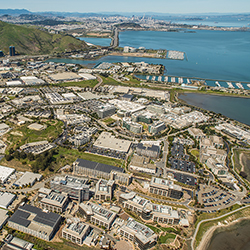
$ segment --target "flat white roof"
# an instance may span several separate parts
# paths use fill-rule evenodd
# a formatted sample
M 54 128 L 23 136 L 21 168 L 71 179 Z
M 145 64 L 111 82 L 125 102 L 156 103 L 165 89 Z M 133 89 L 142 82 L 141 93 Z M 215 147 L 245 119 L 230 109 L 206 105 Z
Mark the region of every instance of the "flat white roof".
M 0 181 L 3 183 L 5 183 L 12 173 L 16 171 L 14 170 L 16 169 L 3 166 L 0 166 Z
M 9 129 L 9 126 L 8 125 L 4 123 L 0 123 L 0 130 L 7 129 Z
M 15 182 L 14 185 L 21 186 L 23 186 L 31 184 L 37 180 L 40 180 L 42 176 L 41 174 L 38 174 L 30 172 L 25 172 L 20 179 Z
M 15 195 L 10 193 L 2 192 L 0 192 L 0 208 L 2 208 L 7 209 L 8 207 L 12 202 L 15 198 Z
M 10 216 L 7 215 L 8 211 L 6 210 L 0 209 L 0 228 L 2 228 L 3 224 L 8 220 L 6 219 Z
M 8 207 L 12 202 L 15 198 L 16 196 L 14 194 L 8 193 L 0 192 L 0 208 L 2 208 L 7 209 Z

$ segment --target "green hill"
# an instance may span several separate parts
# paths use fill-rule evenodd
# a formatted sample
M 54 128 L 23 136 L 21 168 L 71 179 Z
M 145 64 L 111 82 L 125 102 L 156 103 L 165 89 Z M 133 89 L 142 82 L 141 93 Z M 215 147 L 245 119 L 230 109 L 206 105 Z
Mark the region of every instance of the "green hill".
M 24 26 L 11 24 L 0 21 L 0 49 L 6 54 L 8 54 L 9 46 L 15 46 L 16 50 L 19 54 L 37 55 L 44 54 L 51 54 L 56 52 L 60 52 L 76 50 L 82 50 L 87 48 L 86 43 L 75 38 L 67 35 L 55 34 L 51 34 L 33 27 L 28 28 Z

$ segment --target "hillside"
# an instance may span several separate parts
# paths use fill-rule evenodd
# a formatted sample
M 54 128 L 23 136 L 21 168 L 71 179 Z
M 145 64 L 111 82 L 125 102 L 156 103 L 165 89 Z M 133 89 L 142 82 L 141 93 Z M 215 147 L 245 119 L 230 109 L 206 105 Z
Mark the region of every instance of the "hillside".
M 81 41 L 77 39 L 67 35 L 55 34 L 51 34 L 33 27 L 28 28 L 24 26 L 11 24 L 0 21 L 0 49 L 6 54 L 8 54 L 8 49 L 10 45 L 15 46 L 17 52 L 20 54 L 36 55 L 43 54 L 51 54 L 55 52 L 64 52 L 65 50 L 69 51 L 74 50 L 82 50 L 88 48 L 84 41 Z

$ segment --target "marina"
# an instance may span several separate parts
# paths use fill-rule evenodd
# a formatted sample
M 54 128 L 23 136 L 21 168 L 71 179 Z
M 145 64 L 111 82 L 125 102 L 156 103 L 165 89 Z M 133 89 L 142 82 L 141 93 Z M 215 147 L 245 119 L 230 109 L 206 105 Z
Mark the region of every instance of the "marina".
M 225 88 L 236 89 L 249 90 L 250 88 L 250 83 L 242 83 L 230 81 L 225 81 L 219 80 L 219 81 L 211 79 L 207 79 L 195 78 L 192 79 L 183 77 L 171 76 L 161 76 L 155 77 L 157 76 L 143 75 L 134 75 L 138 78 L 144 80 L 148 80 L 157 81 L 160 83 L 174 83 L 190 85 L 192 82 L 193 81 L 198 81 L 207 86 L 214 87 Z
M 235 89 L 234 88 L 234 87 L 231 82 L 227 82 L 229 88 Z

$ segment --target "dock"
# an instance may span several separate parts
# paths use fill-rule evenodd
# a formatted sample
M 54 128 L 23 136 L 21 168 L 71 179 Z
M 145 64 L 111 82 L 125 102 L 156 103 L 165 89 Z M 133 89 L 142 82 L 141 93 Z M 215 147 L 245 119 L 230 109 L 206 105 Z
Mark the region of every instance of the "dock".
M 174 83 L 175 83 L 175 77 L 171 77 L 171 82 Z
M 222 87 L 221 86 L 218 81 L 215 81 L 215 83 L 218 87 Z
M 146 80 L 149 80 L 150 78 L 150 76 L 146 76 Z
M 235 89 L 233 88 L 235 88 L 231 82 L 227 82 L 229 88 Z
M 154 81 L 155 81 L 156 77 L 157 76 L 153 76 L 151 80 Z
M 167 75 L 164 79 L 164 82 L 168 82 L 168 78 Z
M 158 81 L 162 81 L 162 76 L 159 76 L 158 79 Z
M 236 83 L 236 85 L 239 89 L 243 89 L 244 91 L 244 88 L 241 83 Z

